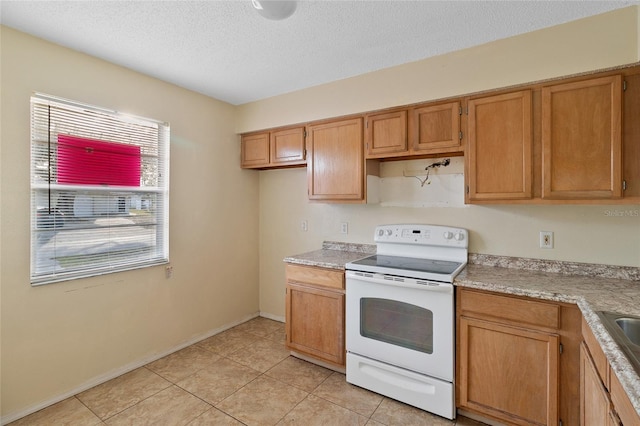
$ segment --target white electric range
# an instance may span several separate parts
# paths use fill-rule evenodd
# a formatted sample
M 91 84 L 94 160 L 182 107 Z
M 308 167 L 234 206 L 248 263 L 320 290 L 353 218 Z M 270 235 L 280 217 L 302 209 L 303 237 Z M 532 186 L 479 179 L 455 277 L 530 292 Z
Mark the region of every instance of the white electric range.
M 346 340 L 347 358 L 346 375 L 349 382 L 450 419 L 455 418 L 454 371 L 454 278 L 466 266 L 468 253 L 468 231 L 461 228 L 421 224 L 378 225 L 374 236 L 377 246 L 375 255 L 346 264 Z

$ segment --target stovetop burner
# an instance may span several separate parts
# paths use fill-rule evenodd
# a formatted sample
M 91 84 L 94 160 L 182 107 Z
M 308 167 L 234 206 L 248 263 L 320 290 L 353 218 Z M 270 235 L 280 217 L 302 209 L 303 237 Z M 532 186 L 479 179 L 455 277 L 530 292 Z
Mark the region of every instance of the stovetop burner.
M 453 283 L 454 278 L 466 265 L 467 260 L 468 232 L 462 228 L 420 224 L 400 224 L 396 225 L 381 225 L 377 227 L 374 236 L 377 246 L 377 254 L 346 264 L 345 269 L 350 270 L 378 274 L 449 283 Z
M 387 268 L 398 269 L 405 271 L 413 271 L 448 275 L 454 273 L 463 263 L 449 261 L 413 258 L 407 257 L 379 255 L 373 255 L 350 263 L 357 265 L 362 265 Z

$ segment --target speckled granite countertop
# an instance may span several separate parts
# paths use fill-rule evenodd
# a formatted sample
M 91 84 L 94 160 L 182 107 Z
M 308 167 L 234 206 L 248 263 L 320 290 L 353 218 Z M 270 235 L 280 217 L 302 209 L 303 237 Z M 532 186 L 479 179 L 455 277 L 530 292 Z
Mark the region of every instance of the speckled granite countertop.
M 376 253 L 376 245 L 344 243 L 324 241 L 322 249 L 284 258 L 284 262 L 289 263 L 343 270 L 345 269 L 345 264 L 368 256 Z
M 611 311 L 624 314 L 640 316 L 640 268 L 597 265 L 484 255 L 470 254 L 468 266 L 455 278 L 454 285 L 464 287 L 567 303 L 576 304 L 580 309 L 587 323 L 590 327 L 640 417 L 640 377 L 608 332 L 595 311 Z M 375 253 L 375 245 L 337 243 L 333 242 L 324 242 L 323 249 L 285 258 L 285 262 L 343 270 L 346 263 Z

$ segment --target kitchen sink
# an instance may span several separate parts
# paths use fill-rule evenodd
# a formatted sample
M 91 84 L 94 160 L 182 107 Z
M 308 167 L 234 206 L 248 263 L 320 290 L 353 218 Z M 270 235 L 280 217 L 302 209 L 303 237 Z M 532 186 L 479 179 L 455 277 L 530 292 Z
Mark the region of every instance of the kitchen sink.
M 624 335 L 635 345 L 640 346 L 640 318 L 633 318 L 624 316 L 626 317 L 618 318 L 615 321 L 617 325 L 621 328 Z
M 613 312 L 601 311 L 596 313 L 602 321 L 604 326 L 609 332 L 611 336 L 621 349 L 627 356 L 634 369 L 640 374 L 640 317 L 636 316 L 621 314 Z

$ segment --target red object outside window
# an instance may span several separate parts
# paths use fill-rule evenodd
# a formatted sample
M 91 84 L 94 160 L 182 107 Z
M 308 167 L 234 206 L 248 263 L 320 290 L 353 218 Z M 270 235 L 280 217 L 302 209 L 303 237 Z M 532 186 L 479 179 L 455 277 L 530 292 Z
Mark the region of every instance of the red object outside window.
M 118 186 L 140 186 L 141 166 L 140 146 L 89 139 L 66 135 L 58 135 L 57 174 L 59 184 L 67 184 L 97 185 Z

